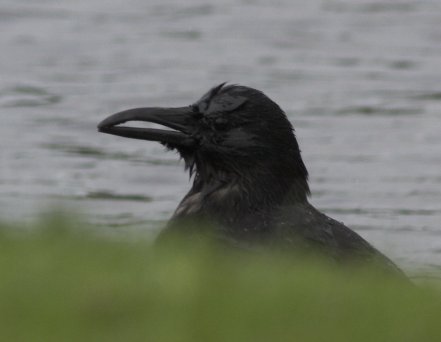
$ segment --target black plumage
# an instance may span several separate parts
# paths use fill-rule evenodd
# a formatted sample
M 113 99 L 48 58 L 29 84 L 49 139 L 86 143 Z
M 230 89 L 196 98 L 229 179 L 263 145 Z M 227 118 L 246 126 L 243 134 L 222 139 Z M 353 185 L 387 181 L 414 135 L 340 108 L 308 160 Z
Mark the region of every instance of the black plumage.
M 373 247 L 359 235 L 341 223 L 330 218 L 313 207 L 309 202 L 308 172 L 303 162 L 293 128 L 282 109 L 260 91 L 244 86 L 222 84 L 213 88 L 193 105 L 179 108 L 137 108 L 114 114 L 100 123 L 98 127 L 101 132 L 132 138 L 159 141 L 171 149 L 177 150 L 184 160 L 186 167 L 194 177 L 192 188 L 182 200 L 161 236 L 163 238 L 174 232 L 186 235 L 205 234 L 233 245 L 249 248 L 255 246 L 268 246 L 297 251 L 317 251 L 337 261 L 354 260 L 373 261 L 385 268 L 396 273 L 401 273 L 394 263 Z M 147 121 L 161 124 L 174 130 L 118 126 L 126 121 Z M 203 230 L 193 228 L 202 226 L 209 227 Z

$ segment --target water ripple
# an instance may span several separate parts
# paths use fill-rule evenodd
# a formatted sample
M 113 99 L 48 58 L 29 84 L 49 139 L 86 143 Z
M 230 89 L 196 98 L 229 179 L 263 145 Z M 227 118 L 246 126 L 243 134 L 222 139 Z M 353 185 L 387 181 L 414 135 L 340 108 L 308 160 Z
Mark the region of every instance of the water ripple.
M 58 94 L 52 93 L 41 87 L 24 85 L 26 86 L 17 86 L 10 88 L 6 88 L 0 91 L 0 106 L 5 107 L 33 107 L 50 105 L 58 103 L 62 101 L 62 96 Z

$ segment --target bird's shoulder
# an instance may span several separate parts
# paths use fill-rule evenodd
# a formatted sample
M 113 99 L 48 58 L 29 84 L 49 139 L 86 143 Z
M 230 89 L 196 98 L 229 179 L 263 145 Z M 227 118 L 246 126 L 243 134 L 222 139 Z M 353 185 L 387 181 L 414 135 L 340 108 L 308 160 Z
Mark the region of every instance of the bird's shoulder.
M 326 249 L 336 254 L 347 254 L 358 253 L 375 254 L 376 250 L 364 239 L 361 236 L 341 222 L 333 219 L 318 210 L 313 206 L 307 202 L 282 206 L 277 214 L 276 223 L 276 232 L 282 238 L 290 237 L 293 239 L 301 239 L 313 246 Z

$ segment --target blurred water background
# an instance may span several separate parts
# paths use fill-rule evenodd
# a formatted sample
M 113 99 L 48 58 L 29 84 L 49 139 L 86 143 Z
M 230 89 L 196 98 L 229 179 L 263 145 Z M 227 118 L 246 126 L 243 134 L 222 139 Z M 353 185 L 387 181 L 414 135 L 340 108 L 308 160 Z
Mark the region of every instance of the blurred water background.
M 260 88 L 286 111 L 294 125 L 310 175 L 313 204 L 334 218 L 346 223 L 405 268 L 441 269 L 441 2 L 437 0 L 414 1 L 406 0 L 278 0 L 158 1 L 132 0 L 118 1 L 96 0 L 63 1 L 49 0 L 0 0 L 0 219 L 5 220 L 30 220 L 41 210 L 54 205 L 63 206 L 84 212 L 89 220 L 112 234 L 131 234 L 135 232 L 155 232 L 171 214 L 191 184 L 176 155 L 155 143 L 125 139 L 96 133 L 96 124 L 107 115 L 129 107 L 187 105 L 197 99 L 210 87 L 224 81 Z

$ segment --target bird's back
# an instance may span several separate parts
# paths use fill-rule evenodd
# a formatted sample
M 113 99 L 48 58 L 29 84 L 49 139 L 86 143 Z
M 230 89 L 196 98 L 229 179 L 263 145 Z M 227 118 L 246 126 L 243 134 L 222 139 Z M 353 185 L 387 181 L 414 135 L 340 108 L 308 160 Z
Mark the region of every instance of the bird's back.
M 273 230 L 274 228 L 275 239 L 278 243 L 286 248 L 296 249 L 300 247 L 309 250 L 317 251 L 339 262 L 354 262 L 373 263 L 377 266 L 379 265 L 386 270 L 404 275 L 402 271 L 389 259 L 370 244 L 357 233 L 343 224 L 331 218 L 319 211 L 307 202 L 281 206 L 275 216 Z

